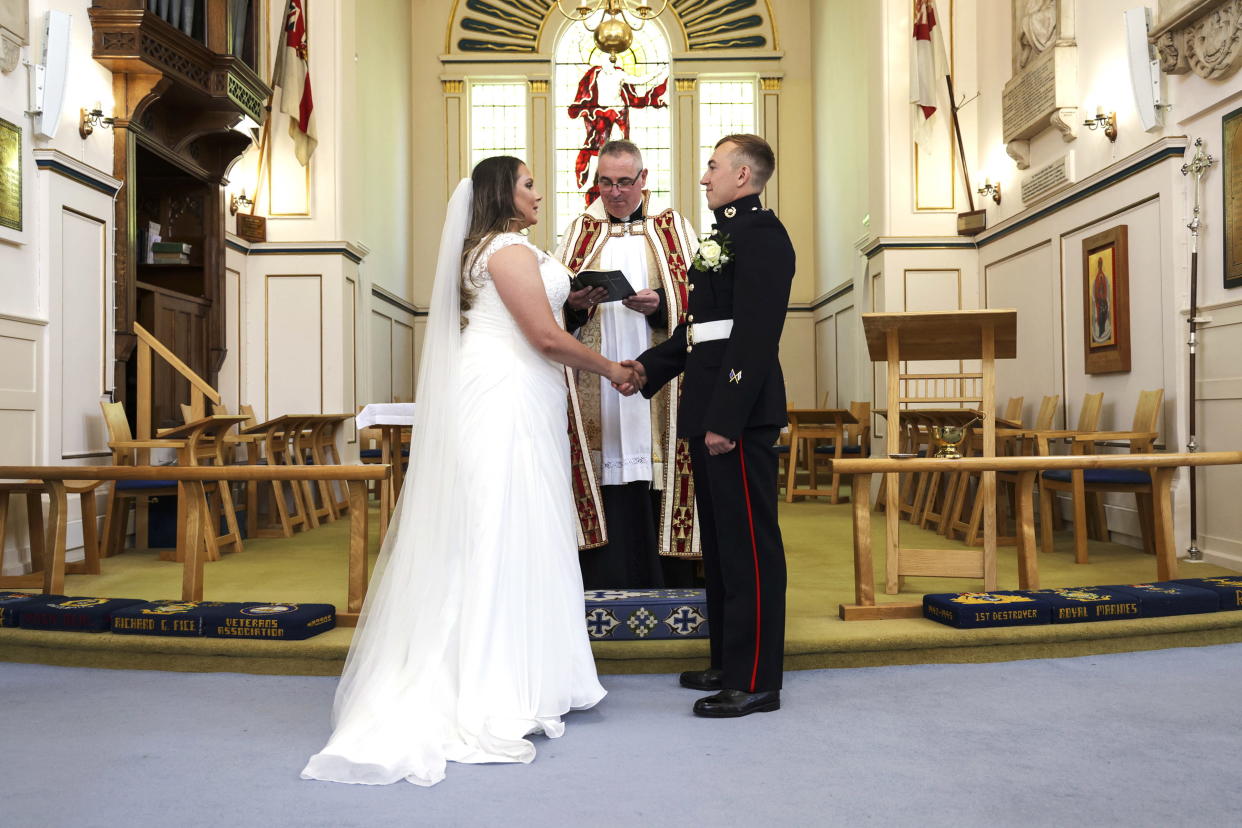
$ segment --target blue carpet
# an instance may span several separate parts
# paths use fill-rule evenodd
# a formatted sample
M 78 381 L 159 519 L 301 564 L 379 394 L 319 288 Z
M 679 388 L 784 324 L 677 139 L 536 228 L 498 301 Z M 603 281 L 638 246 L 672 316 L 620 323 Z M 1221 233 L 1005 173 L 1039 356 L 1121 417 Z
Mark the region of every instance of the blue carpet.
M 688 714 L 696 693 L 675 686 L 675 676 L 604 676 L 609 695 L 596 710 L 571 714 L 562 740 L 536 739 L 538 755 L 532 766 L 449 766 L 447 781 L 430 790 L 402 784 L 379 788 L 300 781 L 297 772 L 326 739 L 334 678 L 96 670 L 0 663 L 4 750 L 0 750 L 0 792 L 5 828 L 178 826 L 599 825 L 617 826 L 808 825 L 1123 825 L 1233 824 L 1242 808 L 1234 760 L 1242 748 L 1234 689 L 1242 685 L 1242 644 L 1077 658 L 963 665 L 925 665 L 788 673 L 783 710 L 736 720 L 699 720 Z

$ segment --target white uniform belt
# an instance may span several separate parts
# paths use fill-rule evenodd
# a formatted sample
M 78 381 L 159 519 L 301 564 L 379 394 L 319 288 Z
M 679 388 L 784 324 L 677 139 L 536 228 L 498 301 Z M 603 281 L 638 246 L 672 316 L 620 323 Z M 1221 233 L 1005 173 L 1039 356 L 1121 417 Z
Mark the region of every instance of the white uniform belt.
M 733 319 L 715 321 L 690 324 L 687 333 L 687 344 L 696 344 L 715 340 L 726 339 L 730 336 L 733 326 Z

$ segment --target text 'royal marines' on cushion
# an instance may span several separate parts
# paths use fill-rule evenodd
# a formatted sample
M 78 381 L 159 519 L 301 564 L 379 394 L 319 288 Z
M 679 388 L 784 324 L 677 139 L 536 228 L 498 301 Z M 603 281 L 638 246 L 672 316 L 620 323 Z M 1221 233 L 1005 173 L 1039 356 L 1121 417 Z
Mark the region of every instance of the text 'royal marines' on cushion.
M 1051 620 L 1053 624 L 1110 620 L 1140 617 L 1141 611 L 1139 603 L 1132 594 L 1104 587 L 1073 587 L 1022 591 L 1021 593 L 1047 601 L 1051 607 Z
M 961 629 L 1049 624 L 1052 605 L 1045 598 L 1013 591 L 980 592 L 928 594 L 924 596 L 923 605 L 924 618 Z

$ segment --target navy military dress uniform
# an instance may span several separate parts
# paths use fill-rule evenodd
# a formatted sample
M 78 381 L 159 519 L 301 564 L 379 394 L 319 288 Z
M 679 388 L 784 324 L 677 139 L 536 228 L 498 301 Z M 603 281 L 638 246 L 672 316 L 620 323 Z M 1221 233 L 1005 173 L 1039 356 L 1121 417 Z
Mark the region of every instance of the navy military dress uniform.
M 684 374 L 677 421 L 679 436 L 689 439 L 701 529 L 713 670 L 720 670 L 722 687 L 754 694 L 781 689 L 784 640 L 786 565 L 777 515 L 777 460 L 774 444 L 787 419 L 784 384 L 778 351 L 795 269 L 795 254 L 787 232 L 774 213 L 762 208 L 758 195 L 750 195 L 715 210 L 716 236 L 730 257 L 716 270 L 691 270 L 687 316 L 666 341 L 637 357 L 648 377 L 641 393 L 649 397 L 677 374 Z M 712 457 L 702 440 L 708 430 L 737 442 L 734 451 Z

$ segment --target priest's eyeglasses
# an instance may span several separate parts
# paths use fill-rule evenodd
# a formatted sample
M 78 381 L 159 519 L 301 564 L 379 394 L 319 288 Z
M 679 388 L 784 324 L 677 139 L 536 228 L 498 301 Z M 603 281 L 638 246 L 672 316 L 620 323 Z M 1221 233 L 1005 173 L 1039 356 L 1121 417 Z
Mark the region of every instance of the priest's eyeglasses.
M 606 178 L 600 178 L 598 181 L 599 190 L 603 191 L 615 189 L 620 190 L 625 190 L 631 188 L 637 183 L 637 179 L 633 178 L 623 178 L 614 182 Z

